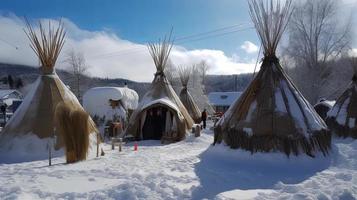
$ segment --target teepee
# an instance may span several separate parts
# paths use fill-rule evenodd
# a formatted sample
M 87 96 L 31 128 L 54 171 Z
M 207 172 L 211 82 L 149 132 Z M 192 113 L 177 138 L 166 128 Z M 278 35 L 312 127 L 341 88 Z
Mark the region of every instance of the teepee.
M 357 138 L 357 125 L 356 121 L 357 117 L 357 57 L 355 57 L 350 60 L 354 70 L 354 74 L 351 82 L 347 88 L 337 100 L 335 104 L 332 109 L 328 112 L 326 121 L 330 129 L 337 135 L 341 137 L 348 137 Z
M 183 104 L 189 113 L 194 122 L 198 124 L 201 122 L 201 113 L 198 107 L 190 93 L 188 89 L 188 84 L 192 70 L 191 68 L 181 66 L 181 67 L 178 68 L 178 71 L 180 79 L 182 86 L 182 88 L 179 94 L 180 99 Z
M 140 102 L 137 109 L 133 113 L 130 118 L 128 126 L 125 132 L 126 137 L 130 135 L 139 140 L 153 139 L 172 142 L 184 139 L 186 134 L 187 129 L 190 129 L 194 123 L 188 112 L 174 91 L 170 83 L 167 79 L 164 72 L 166 66 L 168 62 L 172 44 L 169 37 L 164 39 L 161 43 L 155 44 L 149 44 L 148 47 L 150 53 L 154 61 L 157 71 L 154 76 L 151 86 Z
M 55 71 L 55 64 L 65 42 L 65 31 L 61 22 L 56 29 L 49 21 L 48 28 L 44 27 L 42 23 L 39 23 L 39 35 L 33 28 L 28 21 L 25 33 L 30 41 L 30 46 L 38 57 L 40 65 L 40 75 L 33 84 L 31 89 L 20 106 L 6 125 L 0 135 L 0 147 L 2 152 L 11 151 L 11 150 L 18 151 L 22 149 L 30 154 L 36 154 L 47 153 L 48 145 L 48 139 L 57 135 L 57 143 L 54 145 L 57 150 L 64 146 L 61 136 L 55 131 L 55 111 L 57 104 L 64 101 L 68 102 L 74 109 L 83 109 L 75 96 L 64 84 L 57 75 Z M 91 118 L 88 118 L 88 126 L 92 134 L 97 130 Z
M 228 110 L 220 120 L 215 128 L 215 143 L 223 141 L 232 148 L 239 148 L 247 150 L 253 153 L 258 152 L 272 152 L 279 151 L 284 153 L 288 156 L 291 154 L 297 155 L 304 153 L 310 156 L 314 156 L 317 152 L 321 152 L 326 156 L 330 148 L 331 136 L 325 123 L 318 115 L 290 79 L 281 66 L 278 59 L 275 54 L 277 47 L 291 14 L 291 0 L 288 0 L 282 5 L 279 0 L 275 1 L 271 0 L 266 4 L 261 0 L 250 0 L 249 5 L 251 17 L 264 48 L 264 58 L 259 72 L 251 83 L 238 100 L 230 106 Z

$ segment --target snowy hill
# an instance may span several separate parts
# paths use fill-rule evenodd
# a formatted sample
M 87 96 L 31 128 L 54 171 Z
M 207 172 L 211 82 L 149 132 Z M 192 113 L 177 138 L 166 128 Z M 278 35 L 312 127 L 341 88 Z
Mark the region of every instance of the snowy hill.
M 104 146 L 106 155 L 101 157 L 74 164 L 64 164 L 64 157 L 53 158 L 53 166 L 49 167 L 47 160 L 9 164 L 0 164 L 0 199 L 205 199 L 333 199 L 357 199 L 357 160 L 355 156 L 357 152 L 357 141 L 348 140 L 334 140 L 333 151 L 328 158 L 319 157 L 315 159 L 307 157 L 293 157 L 289 159 L 284 155 L 279 153 L 251 155 L 248 151 L 232 150 L 223 145 L 211 146 L 213 136 L 211 131 L 205 130 L 201 137 L 197 138 L 190 136 L 184 141 L 168 145 L 161 145 L 159 141 L 140 141 L 138 151 L 133 151 L 133 143 L 126 144 L 122 152 L 112 151 L 109 144 Z
M 227 75 L 207 75 L 206 86 L 206 93 L 214 91 L 229 91 L 236 90 L 240 91 L 245 89 L 245 88 L 249 83 L 251 79 L 252 74 L 243 74 L 235 76 Z M 137 91 L 140 97 L 146 92 L 149 85 L 148 83 L 144 83 L 132 81 L 124 79 L 109 79 L 92 77 L 86 76 L 81 77 L 82 82 L 81 89 L 83 94 L 88 88 L 95 87 L 108 86 L 119 87 L 123 86 L 126 81 L 129 85 L 129 87 Z M 22 78 L 24 80 L 24 84 L 28 84 L 34 82 L 38 75 L 38 69 L 30 66 L 19 65 L 9 64 L 0 63 L 0 79 L 10 74 L 18 78 Z M 61 79 L 66 84 L 73 88 L 75 83 L 72 81 L 73 77 L 69 72 L 63 70 L 57 69 L 57 73 Z
M 132 81 L 125 79 L 111 79 L 92 77 L 87 76 L 83 75 L 81 78 L 81 84 L 80 89 L 82 94 L 90 88 L 94 87 L 107 86 L 120 87 L 124 86 L 124 83 L 127 83 L 129 87 L 137 91 L 139 95 L 146 92 L 146 90 L 149 86 L 149 83 L 144 83 Z M 37 68 L 29 66 L 21 65 L 8 64 L 0 63 L 0 80 L 3 78 L 8 76 L 9 74 L 17 78 L 21 78 L 24 82 L 25 85 L 31 84 L 37 79 L 39 72 Z M 72 74 L 65 70 L 57 69 L 56 71 L 58 75 L 65 84 L 70 86 L 71 88 L 75 88 L 75 82 Z

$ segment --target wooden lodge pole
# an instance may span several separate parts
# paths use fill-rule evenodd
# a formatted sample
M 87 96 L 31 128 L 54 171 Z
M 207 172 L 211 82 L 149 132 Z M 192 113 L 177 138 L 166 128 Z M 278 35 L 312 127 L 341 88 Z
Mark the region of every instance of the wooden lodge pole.
M 52 156 L 52 150 L 51 152 L 52 147 L 51 142 L 51 137 L 49 140 L 49 146 L 48 144 L 49 148 L 49 153 L 48 151 L 49 155 L 49 166 L 53 165 L 52 164 L 51 162 Z
M 122 150 L 122 143 L 123 139 L 121 138 L 119 138 L 119 152 L 123 151 Z
M 99 133 L 97 133 L 97 145 L 96 143 L 97 148 L 96 151 L 97 149 L 96 153 L 96 157 L 99 157 Z

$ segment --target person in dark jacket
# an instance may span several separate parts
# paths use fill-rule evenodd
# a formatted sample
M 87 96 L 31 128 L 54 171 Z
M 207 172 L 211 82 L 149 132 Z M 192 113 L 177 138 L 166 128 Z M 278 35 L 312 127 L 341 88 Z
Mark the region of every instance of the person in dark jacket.
M 201 115 L 201 119 L 203 123 L 203 127 L 205 130 L 206 126 L 207 114 L 206 109 L 204 109 Z

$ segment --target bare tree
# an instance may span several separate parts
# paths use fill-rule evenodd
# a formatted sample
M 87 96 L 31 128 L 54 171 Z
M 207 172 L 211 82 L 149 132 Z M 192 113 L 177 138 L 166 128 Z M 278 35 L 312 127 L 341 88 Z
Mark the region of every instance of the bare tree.
M 294 77 L 302 77 L 297 80 L 295 80 L 304 94 L 311 103 L 315 103 L 318 99 L 322 97 L 320 92 L 323 87 L 328 87 L 328 78 L 331 74 L 331 67 L 329 67 L 328 62 L 337 58 L 344 52 L 348 50 L 351 39 L 350 36 L 350 23 L 342 24 L 338 20 L 339 16 L 338 9 L 338 1 L 332 0 L 307 0 L 305 1 L 296 1 L 295 9 L 290 20 L 289 31 L 289 41 L 286 52 L 289 57 L 293 58 L 297 67 L 293 72 L 300 74 Z
M 189 83 L 191 94 L 200 110 L 203 111 L 203 109 L 206 109 L 208 113 L 213 114 L 214 112 L 213 108 L 212 107 L 209 103 L 209 101 L 206 95 L 205 94 L 205 85 L 204 83 L 207 75 L 207 71 L 210 67 L 203 61 L 198 64 L 192 65 L 192 72 L 191 77 Z
M 81 77 L 84 75 L 88 68 L 83 54 L 79 52 L 77 52 L 73 49 L 69 51 L 68 50 L 67 55 L 66 61 L 69 65 L 71 74 L 72 74 L 74 79 L 74 84 L 75 88 L 74 90 L 75 94 L 80 101 L 81 99 L 81 92 L 80 88 L 81 88 L 82 81 Z
M 197 67 L 198 67 L 198 68 L 201 73 L 202 85 L 205 85 L 206 78 L 207 74 L 207 70 L 208 71 L 210 67 L 209 66 L 206 62 L 206 60 L 205 62 L 204 60 L 200 62 Z
M 177 68 L 174 63 L 170 60 L 168 60 L 167 66 L 165 68 L 164 72 L 166 77 L 172 86 L 178 86 L 181 84 L 179 84 Z

